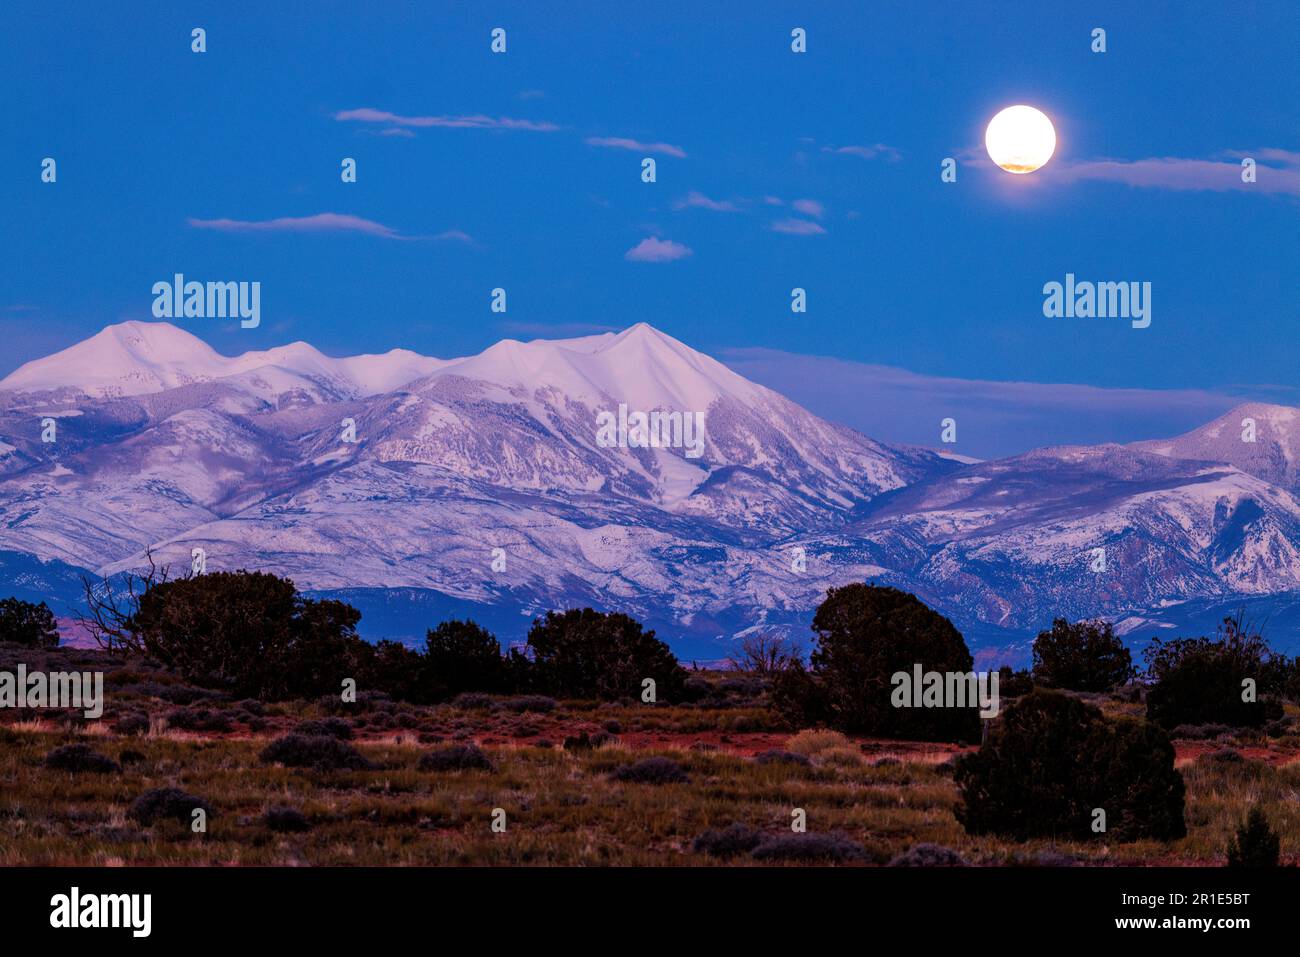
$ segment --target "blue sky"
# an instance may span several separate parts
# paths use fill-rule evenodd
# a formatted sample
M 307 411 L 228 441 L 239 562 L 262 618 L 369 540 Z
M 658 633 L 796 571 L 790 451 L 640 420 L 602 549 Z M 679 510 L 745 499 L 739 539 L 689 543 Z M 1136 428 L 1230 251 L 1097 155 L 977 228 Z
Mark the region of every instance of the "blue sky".
M 196 279 L 261 281 L 263 324 L 255 331 L 207 318 L 182 323 L 227 354 L 303 338 L 332 355 L 406 347 L 442 357 L 477 352 L 499 338 L 573 335 L 645 321 L 713 355 L 758 349 L 819 356 L 935 377 L 1261 395 L 1287 394 L 1300 367 L 1300 64 L 1295 3 L 1044 5 L 1052 11 L 979 3 L 407 3 L 313 4 L 311 14 L 240 4 L 61 4 L 14 10 L 0 42 L 0 83 L 7 107 L 0 167 L 1 314 L 8 346 L 0 373 L 126 318 L 150 318 L 151 284 L 179 272 Z M 1153 324 L 1140 331 L 1117 319 L 1045 319 L 1041 286 L 1070 272 L 1082 279 L 1151 282 Z M 1035 104 L 1055 121 L 1059 145 L 1051 164 L 1026 178 L 991 169 L 981 145 L 987 120 L 1010 103 Z M 863 411 L 851 386 L 819 395 L 813 364 L 765 362 L 764 380 L 822 412 L 859 425 Z M 983 455 L 1081 433 L 1067 418 L 985 442 Z M 1151 433 L 1196 424 L 1182 402 L 1166 415 L 1158 395 L 1133 413 Z M 627 258 L 646 239 L 690 254 L 665 262 Z M 1258 182 L 1247 187 L 1236 174 L 1242 154 L 1259 160 Z M 507 288 L 509 313 L 489 312 L 489 291 Z M 356 218 L 349 229 L 320 229 L 323 213 Z M 957 184 L 940 182 L 941 159 L 959 158 Z M 808 289 L 808 313 L 790 313 L 793 286 Z M 507 29 L 507 54 L 489 52 L 491 28 Z M 342 157 L 357 158 L 358 183 L 340 182 Z M 790 29 L 807 29 L 808 53 L 790 52 Z M 58 160 L 58 183 L 40 183 L 44 156 Z M 640 160 L 655 156 L 659 181 L 641 183 Z M 190 30 L 205 27 L 209 52 L 190 52 Z M 1092 27 L 1107 29 L 1107 53 L 1090 52 Z M 901 426 L 886 438 L 934 441 Z M 1012 427 L 994 416 L 984 424 L 989 436 Z

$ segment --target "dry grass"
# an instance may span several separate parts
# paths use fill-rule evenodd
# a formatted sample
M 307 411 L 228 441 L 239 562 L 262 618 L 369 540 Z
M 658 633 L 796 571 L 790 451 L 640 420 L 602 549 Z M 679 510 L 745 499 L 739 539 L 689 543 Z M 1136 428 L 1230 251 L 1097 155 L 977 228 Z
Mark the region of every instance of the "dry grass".
M 1234 827 L 1254 802 L 1262 803 L 1282 836 L 1284 857 L 1300 856 L 1300 762 L 1279 767 L 1196 760 L 1182 769 L 1188 785 L 1188 837 L 1178 842 L 1119 845 L 1038 841 L 1016 844 L 966 836 L 951 813 L 957 798 L 953 784 L 926 759 L 872 767 L 840 756 L 855 753 L 850 742 L 813 747 L 814 766 L 767 764 L 728 751 L 631 750 L 615 742 L 583 753 L 521 745 L 487 746 L 494 771 L 419 772 L 415 765 L 426 748 L 412 739 L 360 742 L 359 747 L 381 770 L 328 772 L 292 770 L 257 763 L 264 738 L 211 739 L 165 734 L 127 740 L 92 732 L 92 745 L 115 760 L 127 748 L 144 755 L 118 775 L 68 774 L 40 766 L 46 752 L 75 736 L 27 724 L 0 749 L 0 865 L 263 864 L 267 865 L 592 864 L 660 865 L 713 863 L 689 848 L 701 831 L 739 821 L 776 834 L 788 827 L 793 808 L 806 809 L 810 831 L 841 831 L 866 846 L 872 862 L 883 863 L 918 842 L 942 843 L 977 864 L 1034 863 L 1054 853 L 1091 863 L 1218 863 Z M 217 810 L 203 836 L 171 822 L 140 829 L 125 816 L 132 800 L 148 788 L 175 786 L 208 800 Z M 654 753 L 680 761 L 691 777 L 688 783 L 653 786 L 613 782 L 610 771 Z M 265 810 L 275 805 L 298 808 L 313 825 L 306 834 L 276 834 L 260 823 Z M 489 828 L 494 807 L 507 813 L 507 831 L 498 835 Z
M 1187 785 L 1187 838 L 1169 843 L 1015 842 L 966 835 L 953 815 L 958 793 L 940 764 L 957 749 L 951 746 L 863 740 L 828 731 L 783 732 L 761 703 L 742 698 L 700 706 L 604 705 L 564 701 L 545 715 L 498 708 L 414 707 L 382 701 L 353 715 L 355 745 L 378 769 L 326 772 L 262 765 L 258 756 L 269 740 L 331 710 L 315 702 L 268 706 L 256 717 L 235 702 L 205 701 L 203 706 L 227 712 L 234 730 L 219 735 L 168 730 L 165 716 L 177 706 L 156 696 L 186 692 L 171 676 L 149 671 L 111 675 L 105 720 L 88 723 L 57 714 L 15 715 L 0 730 L 0 865 L 668 865 L 755 864 L 747 855 L 723 862 L 691 850 L 701 832 L 739 822 L 772 835 L 788 832 L 794 808 L 803 808 L 812 832 L 839 832 L 867 849 L 867 863 L 882 864 L 918 843 L 944 844 L 975 864 L 1221 864 L 1232 832 L 1258 802 L 1282 837 L 1282 857 L 1296 862 L 1300 852 L 1300 738 L 1240 734 L 1227 740 L 1179 742 L 1179 765 Z M 132 801 L 149 788 L 176 787 L 206 800 L 215 809 L 204 835 L 173 821 L 142 828 L 127 815 Z M 46 769 L 41 762 L 54 747 L 79 741 L 124 764 L 121 774 L 76 774 Z M 419 771 L 419 756 L 436 747 L 472 742 L 484 748 L 494 770 Z M 633 784 L 610 780 L 615 768 L 657 754 L 679 761 L 690 777 L 685 783 Z M 270 807 L 296 808 L 312 825 L 305 833 L 278 833 L 262 821 Z M 567 736 L 616 728 L 599 748 L 567 751 L 560 746 Z M 776 747 L 809 756 L 812 765 L 755 762 L 753 754 Z M 122 737 L 112 729 L 117 718 L 132 712 L 149 717 L 147 733 Z M 1230 745 L 1249 758 L 1237 763 L 1201 756 Z M 490 828 L 496 807 L 507 813 L 505 834 Z M 1141 711 L 1139 706 L 1104 701 L 1110 713 Z

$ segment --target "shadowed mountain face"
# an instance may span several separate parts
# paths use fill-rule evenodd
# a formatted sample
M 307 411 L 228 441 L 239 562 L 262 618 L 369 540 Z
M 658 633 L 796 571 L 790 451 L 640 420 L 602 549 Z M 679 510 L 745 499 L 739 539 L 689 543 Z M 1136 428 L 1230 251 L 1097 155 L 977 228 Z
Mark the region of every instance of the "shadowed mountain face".
M 879 580 L 911 590 L 949 614 L 978 644 L 1011 645 L 1056 617 L 1105 614 L 1139 630 L 1172 623 L 1171 614 L 1213 602 L 1286 595 L 1300 588 L 1300 507 L 1292 496 L 1291 409 L 1254 405 L 1171 442 L 1039 450 L 1009 459 L 971 464 L 929 450 L 880 443 L 822 419 L 648 326 L 574 340 L 498 343 L 477 356 L 443 361 L 400 350 L 377 356 L 330 359 L 304 343 L 229 358 L 170 324 L 129 322 L 19 370 L 0 383 L 0 550 L 38 566 L 113 572 L 141 565 L 146 548 L 172 568 L 189 568 L 193 549 L 203 549 L 208 569 L 257 568 L 292 577 L 305 590 L 343 595 L 363 609 L 368 634 L 408 636 L 450 614 L 472 614 L 514 639 L 542 609 L 585 605 L 629 611 L 681 648 L 703 653 L 750 627 L 790 628 L 802 634 L 827 586 Z M 1231 443 L 1249 413 L 1274 452 L 1243 451 Z M 703 420 L 703 441 L 692 447 L 689 423 Z

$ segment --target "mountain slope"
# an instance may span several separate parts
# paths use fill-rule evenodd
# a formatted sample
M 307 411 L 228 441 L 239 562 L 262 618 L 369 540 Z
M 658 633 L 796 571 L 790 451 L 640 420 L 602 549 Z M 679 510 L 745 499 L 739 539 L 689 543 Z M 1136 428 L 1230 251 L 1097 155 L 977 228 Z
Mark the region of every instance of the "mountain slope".
M 1134 443 L 1131 447 L 1176 458 L 1223 462 L 1270 483 L 1300 492 L 1300 409 L 1262 403 L 1245 403 L 1200 427 L 1175 438 Z
M 231 358 L 219 354 L 202 340 L 169 323 L 130 321 L 110 326 L 90 338 L 50 356 L 28 362 L 0 381 L 0 390 L 25 393 L 65 390 L 102 399 L 146 395 L 193 384 L 229 379 L 256 393 L 271 397 L 305 386 L 335 396 L 369 395 L 391 390 L 436 370 L 443 362 L 405 350 L 339 359 L 327 357 L 303 341 Z
M 1006 649 L 1057 617 L 1110 616 L 1126 630 L 1169 625 L 1171 611 L 1218 608 L 1234 600 L 1291 599 L 1300 591 L 1300 506 L 1294 496 L 1293 410 L 1249 405 L 1178 439 L 1132 445 L 1049 448 L 990 462 L 964 462 L 928 450 L 882 443 L 824 420 L 649 326 L 569 340 L 502 341 L 475 356 L 441 360 L 398 349 L 380 356 L 331 358 L 302 343 L 227 358 L 168 323 L 125 323 L 0 380 L 0 552 L 108 574 L 141 565 L 147 551 L 176 570 L 188 567 L 192 548 L 203 548 L 209 569 L 261 568 L 292 577 L 304 590 L 351 596 L 419 633 L 431 608 L 467 608 L 520 624 L 545 608 L 591 605 L 635 613 L 672 641 L 727 638 L 756 627 L 802 630 L 828 587 L 869 579 L 911 590 L 952 617 L 976 642 Z M 602 438 L 600 417 L 620 409 L 703 417 L 703 445 L 695 457 L 682 441 L 647 447 Z M 1243 451 L 1237 418 L 1256 417 L 1259 443 Z M 56 419 L 57 441 L 41 442 L 42 421 Z

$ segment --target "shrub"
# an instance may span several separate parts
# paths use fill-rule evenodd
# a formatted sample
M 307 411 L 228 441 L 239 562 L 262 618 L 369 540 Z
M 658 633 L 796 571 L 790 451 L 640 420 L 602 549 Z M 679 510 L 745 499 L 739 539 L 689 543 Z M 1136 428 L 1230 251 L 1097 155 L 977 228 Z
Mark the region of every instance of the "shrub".
M 501 702 L 499 706 L 504 710 L 516 713 L 532 712 L 539 713 L 548 713 L 558 708 L 558 703 L 552 698 L 540 695 L 525 695 L 507 699 Z
M 56 748 L 48 753 L 44 763 L 47 768 L 77 773 L 95 773 L 99 774 L 116 773 L 122 770 L 118 762 L 96 752 L 85 744 L 72 744 Z
M 358 686 L 381 690 L 393 698 L 408 702 L 431 703 L 439 699 L 433 695 L 422 676 L 423 658 L 415 649 L 391 640 L 381 640 L 371 646 L 356 638 L 356 644 L 350 647 Z
M 1282 716 L 1282 703 L 1265 693 L 1275 672 L 1273 654 L 1258 634 L 1247 633 L 1236 619 L 1225 619 L 1216 641 L 1205 638 L 1177 639 L 1166 642 L 1156 638 L 1145 652 L 1148 675 L 1153 684 L 1147 695 L 1147 717 L 1168 730 L 1181 725 L 1222 724 L 1234 727 L 1259 727 Z M 1258 688 L 1256 701 L 1243 701 L 1243 682 L 1253 678 Z
M 1272 868 L 1278 866 L 1280 853 L 1280 837 L 1273 831 L 1259 805 L 1251 809 L 1245 822 L 1237 831 L 1227 850 L 1228 866 L 1235 868 Z
M 769 749 L 757 754 L 754 758 L 759 765 L 776 764 L 795 765 L 807 767 L 812 765 L 809 756 L 795 752 L 777 749 Z
M 306 599 L 297 592 L 292 581 L 262 572 L 212 572 L 190 578 L 153 583 L 138 599 L 137 607 L 124 625 L 130 647 L 143 651 L 197 684 L 226 689 L 238 696 L 270 700 L 337 691 L 341 677 L 356 675 L 360 669 L 356 660 L 370 648 L 354 634 L 361 613 L 339 601 Z
M 1148 837 L 1166 841 L 1184 836 L 1184 781 L 1174 767 L 1174 751 L 1167 736 L 1155 725 L 1130 719 L 1106 720 L 1098 709 L 1058 692 L 1038 690 L 1006 707 L 978 751 L 960 758 L 953 773 L 963 802 L 955 813 L 969 834 L 1002 834 L 1021 840 L 1033 837 L 1067 835 L 1080 839 L 1093 837 L 1094 808 L 1106 811 L 1106 837 L 1123 841 Z
M 687 782 L 690 778 L 684 768 L 677 762 L 665 757 L 652 757 L 630 764 L 622 765 L 610 774 L 611 779 L 619 782 L 651 784 L 656 785 Z
M 967 862 L 955 851 L 946 847 L 930 843 L 921 843 L 890 860 L 888 866 L 893 867 L 965 867 Z
M 1200 740 L 1216 738 L 1222 735 L 1231 733 L 1233 729 L 1226 725 L 1210 723 L 1201 725 L 1181 724 L 1175 727 L 1170 733 L 1171 738 L 1178 739 L 1191 739 Z
M 804 684 L 803 692 L 811 697 L 801 706 L 808 714 L 822 713 L 827 724 L 840 730 L 896 738 L 943 741 L 979 740 L 981 726 L 976 702 L 964 707 L 899 707 L 894 704 L 897 689 L 892 676 L 901 672 L 911 678 L 917 665 L 925 672 L 972 674 L 973 660 L 962 637 L 950 622 L 908 593 L 889 587 L 854 584 L 830 590 L 814 616 L 812 627 L 818 639 L 811 657 L 811 686 L 800 677 L 798 667 L 785 668 L 788 684 Z M 783 694 L 782 682 L 774 682 L 773 695 Z
M 801 662 L 796 661 L 772 675 L 768 694 L 772 709 L 781 721 L 789 727 L 798 728 L 813 726 L 825 723 L 829 716 L 828 704 L 823 687 L 805 668 Z
M 1051 687 L 1087 692 L 1106 692 L 1126 682 L 1133 674 L 1131 655 L 1121 640 L 1114 635 L 1113 626 L 1108 622 L 1097 620 L 1072 623 L 1058 617 L 1050 630 L 1041 632 L 1033 643 L 1033 680 Z
M 201 709 L 180 708 L 171 712 L 167 716 L 167 723 L 169 727 L 187 731 L 202 732 L 229 732 L 232 728 L 232 724 L 228 716 L 224 713 Z
M 690 676 L 685 681 L 683 687 L 683 701 L 690 703 L 697 702 L 709 696 L 712 692 L 712 685 L 706 680 L 697 676 Z
M 345 770 L 372 770 L 375 766 L 351 745 L 334 737 L 324 736 L 308 736 L 292 733 L 272 741 L 261 753 L 260 760 L 266 764 L 277 763 L 286 767 L 309 768 L 320 771 Z
M 762 832 L 738 822 L 721 829 L 708 829 L 694 840 L 692 847 L 694 852 L 721 858 L 728 858 L 750 853 L 764 841 Z
M 472 621 L 451 620 L 441 623 L 434 629 L 427 631 L 421 667 L 425 684 L 432 701 L 441 701 L 463 692 L 502 692 L 507 690 L 507 665 L 497 640 L 492 634 Z
M 487 693 L 466 692 L 456 695 L 450 703 L 455 707 L 467 710 L 487 710 L 493 707 L 494 701 L 493 697 Z
M 1230 748 L 1224 748 L 1202 754 L 1198 759 L 1198 763 L 1203 762 L 1213 764 L 1224 764 L 1228 765 L 1245 763 L 1245 759 L 1237 750 Z
M 758 860 L 773 861 L 829 861 L 838 862 L 862 860 L 867 856 L 863 847 L 845 836 L 837 833 L 792 833 L 768 838 L 752 850 L 752 857 Z
M 459 770 L 493 770 L 493 765 L 484 753 L 475 745 L 455 745 L 429 752 L 422 756 L 418 763 L 418 770 L 436 772 Z
M 310 719 L 299 722 L 293 730 L 293 734 L 311 737 L 331 737 L 340 740 L 351 740 L 354 736 L 352 724 L 345 719 L 338 717 L 327 717 L 323 719 Z
M 0 600 L 0 640 L 34 648 L 54 648 L 58 646 L 60 638 L 54 615 L 44 602 L 34 604 L 12 597 Z
M 201 809 L 208 818 L 214 816 L 212 808 L 202 799 L 173 787 L 151 789 L 140 795 L 133 803 L 128 812 L 129 817 L 144 826 L 149 826 L 159 820 L 172 820 L 187 824 L 192 823 L 194 810 Z
M 653 631 L 645 632 L 639 622 L 621 613 L 606 614 L 587 608 L 547 613 L 544 618 L 534 620 L 527 641 L 533 655 L 532 678 L 537 689 L 560 697 L 593 698 L 609 701 L 641 696 L 643 679 L 654 679 L 658 701 L 682 701 L 686 675 L 667 645 L 655 638 Z
M 590 750 L 596 746 L 588 732 L 584 731 L 576 735 L 570 735 L 565 737 L 562 744 L 563 750 L 574 751 Z
M 999 695 L 1006 698 L 1019 697 L 1032 692 L 1034 685 L 1034 679 L 1032 674 L 1026 670 L 1013 671 L 1010 666 L 1002 666 L 999 670 Z
M 128 712 L 118 717 L 114 724 L 114 729 L 116 733 L 123 736 L 142 735 L 148 732 L 150 728 L 150 720 L 147 715 L 139 712 Z
M 140 764 L 146 760 L 146 756 L 142 753 L 133 749 L 123 749 L 119 754 L 119 761 L 124 766 Z
M 827 730 L 818 730 L 808 729 L 800 732 L 787 740 L 786 745 L 788 750 L 797 754 L 813 757 L 827 751 L 844 749 L 852 747 L 851 741 L 842 732 Z
M 269 830 L 279 833 L 294 833 L 308 831 L 311 826 L 306 817 L 299 811 L 290 807 L 276 806 L 268 809 L 263 816 L 263 823 Z

